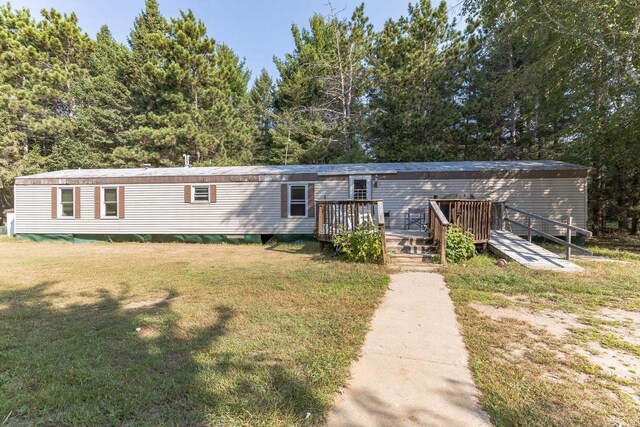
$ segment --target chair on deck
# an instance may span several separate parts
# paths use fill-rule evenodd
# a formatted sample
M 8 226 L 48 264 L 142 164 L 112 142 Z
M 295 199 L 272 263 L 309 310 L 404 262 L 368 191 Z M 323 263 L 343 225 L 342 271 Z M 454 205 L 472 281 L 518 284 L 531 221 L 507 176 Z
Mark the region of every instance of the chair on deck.
M 427 225 L 427 212 L 426 208 L 409 208 L 405 214 L 404 223 L 404 230 L 411 230 L 412 226 L 417 225 L 419 230 L 424 230 Z

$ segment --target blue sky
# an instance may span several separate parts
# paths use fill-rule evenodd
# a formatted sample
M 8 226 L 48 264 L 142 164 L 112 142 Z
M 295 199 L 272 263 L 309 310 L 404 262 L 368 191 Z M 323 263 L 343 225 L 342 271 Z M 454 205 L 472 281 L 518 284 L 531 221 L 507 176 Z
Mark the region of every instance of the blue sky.
M 225 42 L 241 57 L 245 58 L 247 67 L 255 77 L 264 66 L 275 77 L 276 71 L 272 59 L 273 55 L 280 57 L 292 50 L 293 44 L 290 29 L 292 23 L 306 25 L 310 16 L 315 12 L 329 14 L 326 0 L 159 0 L 161 11 L 165 17 L 178 16 L 178 10 L 191 8 L 199 19 L 205 23 L 209 35 L 218 41 Z M 12 8 L 28 7 L 33 15 L 39 18 L 41 9 L 53 7 L 59 11 L 68 13 L 75 11 L 82 29 L 93 37 L 102 24 L 107 24 L 118 41 L 125 43 L 134 18 L 144 6 L 144 0 L 11 0 Z M 365 11 L 376 28 L 380 28 L 388 18 L 397 18 L 406 13 L 408 0 L 365 0 Z M 348 17 L 361 0 L 333 0 L 334 7 Z M 460 0 L 447 0 L 451 17 L 460 12 Z

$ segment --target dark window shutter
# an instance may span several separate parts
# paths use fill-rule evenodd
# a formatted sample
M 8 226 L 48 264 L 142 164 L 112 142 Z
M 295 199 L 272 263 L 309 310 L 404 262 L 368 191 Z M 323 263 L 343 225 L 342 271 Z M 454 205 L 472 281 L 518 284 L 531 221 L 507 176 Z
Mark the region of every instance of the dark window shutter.
M 74 190 L 74 216 L 77 220 L 81 218 L 81 187 L 75 187 Z
M 287 218 L 288 216 L 288 185 L 286 184 L 281 184 L 281 217 L 283 218 Z
M 191 186 L 189 185 L 185 185 L 184 188 L 184 202 L 187 203 L 191 203 Z
M 101 217 L 101 188 L 99 187 L 94 187 L 94 215 L 95 219 L 100 219 Z
M 212 204 L 217 202 L 217 190 L 216 185 L 210 185 L 210 203 Z
M 307 214 L 309 218 L 314 218 L 315 216 L 315 185 L 312 183 L 307 185 Z
M 51 218 L 55 220 L 58 216 L 57 210 L 58 206 L 57 196 L 58 194 L 58 188 L 56 187 L 51 187 Z
M 118 218 L 120 219 L 124 219 L 125 217 L 125 188 L 124 186 L 120 186 L 119 188 L 118 186 Z

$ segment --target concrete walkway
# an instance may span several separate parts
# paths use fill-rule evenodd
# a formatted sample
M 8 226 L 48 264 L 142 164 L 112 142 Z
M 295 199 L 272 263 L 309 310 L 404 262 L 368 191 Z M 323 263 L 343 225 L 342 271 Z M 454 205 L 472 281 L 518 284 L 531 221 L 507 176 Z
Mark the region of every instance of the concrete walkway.
M 487 414 L 482 411 L 477 401 L 478 392 L 473 382 L 467 363 L 467 353 L 460 334 L 452 303 L 443 277 L 438 273 L 409 272 L 392 275 L 390 287 L 381 306 L 375 314 L 370 331 L 367 335 L 360 359 L 352 365 L 350 385 L 338 399 L 328 418 L 328 426 L 462 426 L 466 427 L 491 425 Z

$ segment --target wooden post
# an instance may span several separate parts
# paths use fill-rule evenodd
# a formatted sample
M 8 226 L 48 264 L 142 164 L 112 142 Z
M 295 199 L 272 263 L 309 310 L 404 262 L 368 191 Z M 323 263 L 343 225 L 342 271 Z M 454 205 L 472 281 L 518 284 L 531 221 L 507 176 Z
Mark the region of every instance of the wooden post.
M 501 202 L 501 209 L 500 216 L 501 214 L 500 223 L 500 227 L 503 232 L 505 229 L 505 224 L 507 216 L 506 207 L 505 209 L 506 204 L 505 202 Z
M 531 220 L 531 216 L 528 216 L 528 223 L 527 221 L 528 229 L 528 241 L 531 242 L 532 242 L 532 237 Z
M 444 225 L 440 225 L 441 229 L 440 245 L 440 249 L 441 265 L 445 266 L 447 265 L 446 256 L 446 249 L 447 231 L 447 227 Z
M 572 224 L 572 220 L 573 220 L 571 216 L 569 216 L 567 222 L 568 226 L 566 232 L 566 239 L 567 243 L 571 244 L 571 231 L 570 227 Z M 571 249 L 568 245 L 566 248 L 566 259 L 570 261 L 571 255 Z
M 382 256 L 384 265 L 385 264 L 387 264 L 387 259 L 386 242 L 385 227 L 384 223 L 379 225 L 381 240 Z

